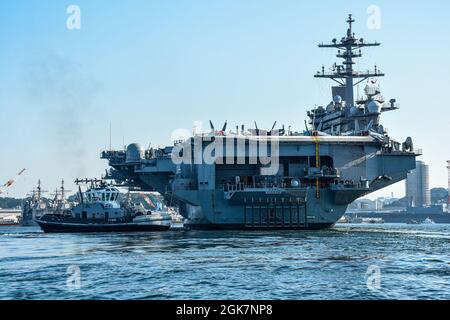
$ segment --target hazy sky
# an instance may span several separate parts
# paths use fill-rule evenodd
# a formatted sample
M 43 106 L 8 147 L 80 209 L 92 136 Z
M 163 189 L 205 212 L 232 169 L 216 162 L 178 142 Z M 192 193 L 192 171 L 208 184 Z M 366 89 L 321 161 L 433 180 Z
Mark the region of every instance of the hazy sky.
M 431 165 L 431 186 L 447 186 L 446 160 L 450 158 L 449 138 L 450 114 L 448 101 L 450 65 L 450 5 L 448 1 L 374 1 L 214 0 L 128 0 L 2 0 L 0 4 L 0 135 L 1 139 L 0 182 L 4 182 L 24 167 L 27 171 L 8 192 L 10 196 L 23 197 L 41 178 L 46 189 L 55 189 L 62 177 L 71 182 L 78 177 L 100 177 L 108 163 L 99 159 L 99 153 L 109 145 L 109 124 L 112 123 L 112 140 L 114 148 L 123 148 L 123 143 L 139 142 L 146 147 L 170 144 L 171 131 L 178 128 L 191 129 L 194 121 L 201 120 L 205 123 L 210 119 L 219 125 L 228 119 L 232 128 L 238 124 L 252 125 L 255 120 L 262 126 L 270 127 L 275 120 L 299 130 L 303 130 L 306 111 L 316 104 L 325 105 L 331 100 L 330 82 L 312 78 L 322 65 L 331 65 L 335 60 L 333 50 L 317 49 L 317 43 L 345 36 L 347 13 L 353 13 L 356 19 L 355 32 L 367 40 L 378 40 L 383 47 L 368 50 L 357 66 L 365 70 L 377 64 L 388 76 L 380 82 L 386 99 L 395 97 L 401 105 L 401 111 L 384 114 L 382 121 L 392 136 L 402 142 L 409 136 L 424 150 L 423 160 Z M 81 30 L 67 30 L 67 6 L 77 4 L 81 10 Z M 381 8 L 381 29 L 369 29 L 367 9 L 372 4 Z M 393 190 L 399 197 L 404 191 L 403 183 L 383 191 L 380 195 L 388 195 Z

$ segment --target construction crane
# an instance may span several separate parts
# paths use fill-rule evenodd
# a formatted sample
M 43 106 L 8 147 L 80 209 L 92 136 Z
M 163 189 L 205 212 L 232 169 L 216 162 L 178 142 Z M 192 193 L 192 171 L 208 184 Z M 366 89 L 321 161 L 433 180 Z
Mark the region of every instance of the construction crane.
M 26 170 L 24 167 L 15 177 L 14 177 L 7 181 L 4 185 L 0 186 L 0 194 L 4 193 L 4 192 L 14 184 L 17 178 L 23 174 Z

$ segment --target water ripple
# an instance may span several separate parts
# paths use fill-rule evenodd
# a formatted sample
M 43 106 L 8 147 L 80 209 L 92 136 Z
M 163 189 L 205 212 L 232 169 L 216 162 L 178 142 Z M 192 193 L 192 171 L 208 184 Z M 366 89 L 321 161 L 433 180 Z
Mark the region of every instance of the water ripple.
M 0 299 L 450 299 L 450 226 L 442 225 L 429 226 L 375 225 L 371 226 L 343 226 L 330 231 L 316 232 L 184 232 L 117 234 L 51 235 L 42 233 L 36 228 L 0 227 Z M 381 272 L 381 289 L 374 291 L 370 290 L 367 285 L 368 266 L 377 266 Z M 67 272 L 69 266 L 78 266 L 80 273 L 80 289 L 71 287 Z

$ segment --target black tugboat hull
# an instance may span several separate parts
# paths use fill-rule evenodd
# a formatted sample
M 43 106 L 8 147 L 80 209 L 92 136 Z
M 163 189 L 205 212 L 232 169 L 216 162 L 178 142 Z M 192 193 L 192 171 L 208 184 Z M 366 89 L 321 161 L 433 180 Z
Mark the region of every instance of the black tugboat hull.
M 166 231 L 170 229 L 170 225 L 160 224 L 138 224 L 134 223 L 112 224 L 103 224 L 99 223 L 93 224 L 79 224 L 63 223 L 59 223 L 40 221 L 36 221 L 42 230 L 46 233 L 100 233 L 123 232 L 145 232 Z

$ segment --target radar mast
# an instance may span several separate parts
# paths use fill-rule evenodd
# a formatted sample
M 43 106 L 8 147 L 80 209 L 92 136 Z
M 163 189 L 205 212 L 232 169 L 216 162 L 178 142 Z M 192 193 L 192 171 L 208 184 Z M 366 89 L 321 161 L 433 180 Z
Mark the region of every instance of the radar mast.
M 385 75 L 375 66 L 373 71 L 360 72 L 354 70 L 353 66 L 356 58 L 362 58 L 362 53 L 361 48 L 368 47 L 375 47 L 380 46 L 380 43 L 375 42 L 371 43 L 366 43 L 363 38 L 357 38 L 352 29 L 352 25 L 355 21 L 350 13 L 347 21 L 348 25 L 347 36 L 338 41 L 337 39 L 333 39 L 331 44 L 319 44 L 318 48 L 334 48 L 338 49 L 337 57 L 343 59 L 344 61 L 342 65 L 337 65 L 336 62 L 332 68 L 333 72 L 325 72 L 325 67 L 323 66 L 321 71 L 317 72 L 314 78 L 327 78 L 332 80 L 340 85 L 337 87 L 333 87 L 333 96 L 340 95 L 346 102 L 347 106 L 355 106 L 354 95 L 354 87 L 369 78 L 382 77 Z M 355 83 L 355 79 L 362 79 L 360 80 Z

